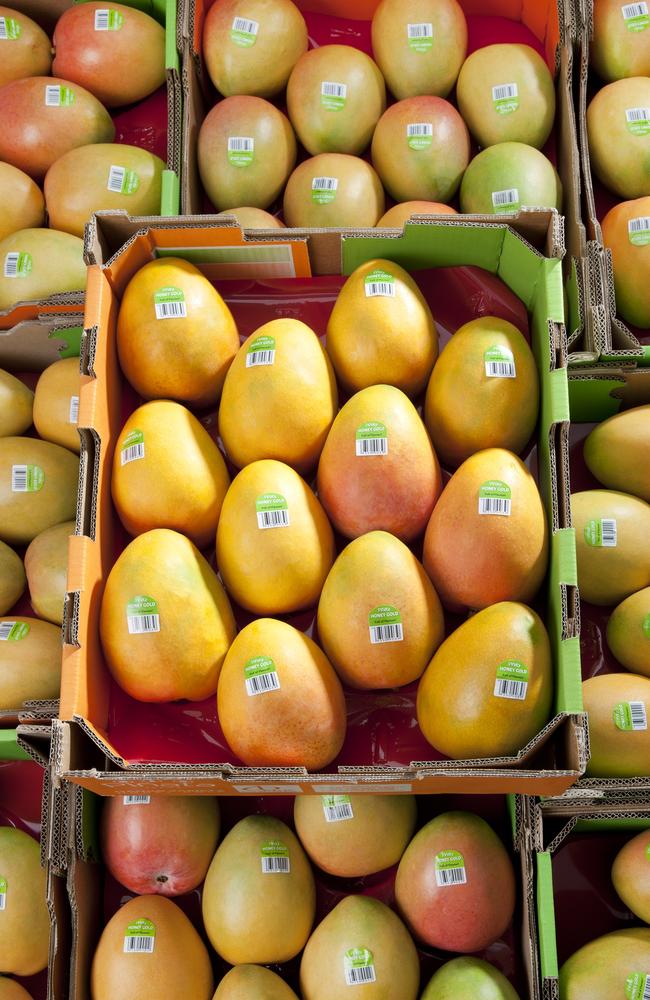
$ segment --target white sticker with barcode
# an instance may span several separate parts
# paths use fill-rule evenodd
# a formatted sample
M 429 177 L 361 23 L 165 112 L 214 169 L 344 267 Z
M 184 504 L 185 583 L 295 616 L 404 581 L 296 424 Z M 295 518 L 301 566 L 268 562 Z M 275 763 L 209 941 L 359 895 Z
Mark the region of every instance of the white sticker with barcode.
M 20 253 L 18 252 L 10 252 L 6 254 L 4 265 L 4 276 L 11 278 L 18 276 L 18 268 Z
M 68 422 L 73 425 L 77 425 L 78 421 L 79 405 L 79 396 L 74 395 L 70 397 Z
M 446 887 L 467 884 L 467 875 L 462 854 L 455 850 L 443 850 L 438 853 L 435 858 L 435 876 L 437 887 Z
M 641 123 L 650 122 L 650 108 L 646 107 L 637 107 L 635 108 L 630 108 L 625 110 L 626 119 L 628 123 Z
M 624 20 L 629 20 L 633 18 L 648 16 L 649 12 L 647 2 L 640 2 L 638 3 L 622 5 L 621 9 Z
M 150 804 L 151 799 L 149 795 L 125 795 L 123 798 L 123 803 L 125 806 L 140 805 L 146 805 Z
M 329 192 L 336 191 L 338 187 L 338 178 L 332 177 L 321 176 L 317 177 L 314 177 L 312 181 L 312 191 L 324 191 Z
M 28 467 L 25 465 L 12 465 L 12 475 L 11 488 L 12 492 L 28 492 Z
M 257 521 L 259 529 L 264 530 L 273 528 L 286 527 L 290 527 L 290 517 L 288 509 L 277 509 L 275 510 L 263 510 L 257 511 Z
M 160 622 L 159 607 L 155 599 L 146 595 L 138 595 L 130 600 L 127 605 L 127 622 L 128 634 L 137 635 L 160 632 Z
M 418 137 L 433 137 L 433 125 L 430 123 L 409 123 L 407 126 L 407 138 Z
M 407 37 L 412 40 L 425 39 L 433 38 L 433 27 L 432 23 L 407 23 Z
M 492 87 L 492 101 L 499 101 L 506 100 L 518 97 L 518 89 L 517 84 L 513 82 Z
M 238 136 L 229 136 L 227 142 L 227 147 L 229 152 L 245 152 L 250 153 L 254 152 L 255 142 L 254 137 Z
M 289 851 L 285 844 L 278 840 L 273 841 L 268 841 L 262 844 L 260 854 L 262 874 L 288 874 L 291 870 Z
M 325 97 L 333 97 L 345 100 L 347 97 L 347 84 L 328 81 L 323 81 L 321 84 L 321 95 Z
M 630 710 L 631 726 L 633 731 L 644 731 L 648 728 L 646 708 L 644 701 L 629 701 Z
M 486 361 L 485 364 L 486 377 L 511 378 L 516 378 L 516 370 L 514 361 Z
M 323 795 L 322 799 L 324 816 L 327 823 L 332 823 L 346 821 L 353 819 L 354 815 L 350 797 L 351 796 L 343 794 L 344 795 Z
M 232 31 L 249 35 L 257 36 L 259 29 L 259 22 L 254 20 L 240 17 L 235 17 L 231 29 Z
M 8 641 L 10 637 L 12 631 L 14 627 L 18 623 L 15 621 L 6 621 L 4 622 L 0 622 L 0 641 Z
M 151 921 L 146 918 L 141 918 L 128 925 L 124 939 L 123 952 L 126 954 L 152 954 L 155 949 L 155 926 Z
M 246 692 L 249 697 L 261 695 L 271 691 L 280 690 L 281 686 L 275 664 L 272 658 L 261 655 L 248 660 L 244 668 L 244 675 Z
M 126 168 L 122 166 L 114 165 L 110 166 L 107 188 L 108 191 L 114 193 L 122 193 L 122 189 L 124 184 L 126 173 Z
M 494 208 L 512 208 L 519 205 L 519 191 L 515 188 L 492 192 L 492 203 Z
M 603 518 L 601 521 L 601 545 L 604 547 L 617 547 L 617 523 L 616 519 L 609 518 Z
M 376 982 L 376 975 L 373 956 L 372 952 L 366 948 L 352 948 L 347 951 L 344 956 L 344 973 L 347 986 L 367 985 Z

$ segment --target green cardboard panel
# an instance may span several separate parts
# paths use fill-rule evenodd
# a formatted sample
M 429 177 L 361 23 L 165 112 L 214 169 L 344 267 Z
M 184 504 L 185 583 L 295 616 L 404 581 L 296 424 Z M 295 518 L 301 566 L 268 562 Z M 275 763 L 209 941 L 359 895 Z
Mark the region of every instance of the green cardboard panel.
M 55 331 L 49 334 L 49 339 L 54 340 L 59 340 L 61 344 L 59 351 L 60 358 L 79 357 L 80 353 L 80 345 L 84 327 L 78 326 Z
M 573 828 L 575 832 L 624 832 L 629 831 L 632 836 L 635 833 L 646 829 L 650 830 L 650 816 L 643 817 L 624 817 L 582 820 L 578 820 Z
M 569 397 L 571 418 L 572 422 L 599 422 L 620 411 L 621 400 L 612 397 L 611 393 L 625 385 L 623 378 L 609 378 L 569 379 Z
M 26 761 L 31 760 L 30 756 L 18 745 L 17 738 L 17 734 L 15 729 L 0 729 L 0 761 Z
M 176 216 L 180 214 L 180 181 L 178 176 L 173 170 L 164 170 L 162 176 L 161 210 L 160 212 L 161 216 Z
M 431 267 L 467 266 L 471 265 L 481 267 L 493 273 L 497 273 L 506 228 L 474 225 L 452 225 L 406 223 L 403 237 L 351 237 L 343 240 L 342 255 L 342 273 L 348 275 L 364 262 L 376 258 L 387 258 L 410 270 Z
M 166 53 L 165 60 L 166 68 L 180 72 L 180 61 L 177 46 L 177 33 L 176 29 L 177 13 L 177 0 L 153 0 L 153 5 L 154 9 L 153 14 L 165 26 L 166 36 Z
M 551 978 L 555 979 L 558 975 L 558 963 L 556 943 L 554 901 L 551 855 L 547 852 L 539 852 L 536 856 L 536 902 L 539 942 L 540 964 L 543 979 Z

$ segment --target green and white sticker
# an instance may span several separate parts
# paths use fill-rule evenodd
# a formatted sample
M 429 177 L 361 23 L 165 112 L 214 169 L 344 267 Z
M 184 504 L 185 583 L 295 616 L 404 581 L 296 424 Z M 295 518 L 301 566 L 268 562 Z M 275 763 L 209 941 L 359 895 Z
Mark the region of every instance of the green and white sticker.
M 130 954 L 150 954 L 154 952 L 155 946 L 155 936 L 156 932 L 154 923 L 146 918 L 141 918 L 131 923 L 127 926 L 124 939 L 123 952 Z
M 30 253 L 18 251 L 11 251 L 6 254 L 4 265 L 4 277 L 11 278 L 22 278 L 26 277 L 31 273 L 33 265 L 33 260 Z
M 464 864 L 464 859 L 461 853 L 455 850 L 445 850 L 438 853 L 435 858 L 435 873 L 436 883 L 438 887 L 445 887 L 467 883 L 467 876 Z
M 388 272 L 380 269 L 375 269 L 366 276 L 364 280 L 364 291 L 366 297 L 395 297 L 396 291 L 395 276 Z
M 140 185 L 139 177 L 136 172 L 123 166 L 115 165 L 110 165 L 107 186 L 108 192 L 124 195 L 130 195 L 136 192 Z
M 388 444 L 387 429 L 385 424 L 379 421 L 368 421 L 357 428 L 355 436 L 355 453 L 357 457 L 376 456 L 388 455 Z
M 30 626 L 27 622 L 10 621 L 0 622 L 0 641 L 18 641 L 23 639 L 29 634 Z
M 347 99 L 347 85 L 343 83 L 328 81 L 321 82 L 321 104 L 326 110 L 335 111 L 339 111 L 344 109 Z
M 255 44 L 259 29 L 259 22 L 243 17 L 235 17 L 232 24 L 230 35 L 232 42 L 240 47 L 249 47 Z
M 410 49 L 419 53 L 425 53 L 431 50 L 433 46 L 433 27 L 432 23 L 407 23 L 407 38 Z
M 154 294 L 154 307 L 156 319 L 161 320 L 187 318 L 187 308 L 184 293 L 181 289 L 175 286 L 165 286 L 157 290 Z
M 344 973 L 347 986 L 363 985 L 372 983 L 376 981 L 376 976 L 373 957 L 373 953 L 368 949 L 364 947 L 350 948 L 344 955 Z
M 121 466 L 125 466 L 131 462 L 145 458 L 145 451 L 144 434 L 140 429 L 135 429 L 126 436 L 121 443 L 120 452 L 120 462 Z
M 503 345 L 493 345 L 484 352 L 484 357 L 485 373 L 487 377 L 506 378 L 516 378 L 516 367 L 512 351 Z
M 312 178 L 312 201 L 318 204 L 328 204 L 335 200 L 338 187 L 338 178 L 332 177 L 321 176 Z
M 270 873 L 280 873 L 285 874 L 290 873 L 290 859 L 288 847 L 282 842 L 277 840 L 264 842 L 261 847 L 260 855 L 262 872 L 265 874 Z
M 139 595 L 130 599 L 127 605 L 127 626 L 129 634 L 134 635 L 160 632 L 160 620 L 159 609 L 156 599 L 146 595 Z
M 648 3 L 644 1 L 630 4 L 626 4 L 621 7 L 622 15 L 627 29 L 634 32 L 639 32 L 645 30 L 650 24 L 650 19 L 648 7 Z
M 95 10 L 94 31 L 117 31 L 123 26 L 124 20 L 124 15 L 120 12 L 112 8 L 104 8 Z
M 630 243 L 636 246 L 644 246 L 650 244 L 650 217 L 638 217 L 628 220 L 628 236 Z
M 36 465 L 12 465 L 12 471 L 11 486 L 12 492 L 23 493 L 28 493 L 39 492 L 43 487 L 45 480 L 43 469 Z
M 600 519 L 592 519 L 585 524 L 584 531 L 584 538 L 587 544 L 596 547 L 616 547 L 617 543 L 617 521 L 613 518 L 602 518 Z
M 615 705 L 613 711 L 613 720 L 615 725 L 619 730 L 627 732 L 638 731 L 644 731 L 648 729 L 646 707 L 644 701 L 625 701 Z
M 650 134 L 650 107 L 637 107 L 625 109 L 626 125 L 628 130 L 635 136 L 644 136 Z
M 520 196 L 517 188 L 512 188 L 492 192 L 491 198 L 493 206 L 494 212 L 502 214 L 513 213 L 519 211 L 520 207 Z
M 279 690 L 281 686 L 274 661 L 268 656 L 257 656 L 249 659 L 245 665 L 244 674 L 246 691 L 248 696 L 255 696 L 275 690 Z
M 642 972 L 636 972 L 627 976 L 625 987 L 625 993 L 627 1000 L 649 1000 L 650 996 L 650 975 Z
M 650 613 L 646 614 L 643 620 L 642 627 L 644 634 L 646 638 L 650 639 Z
M 75 100 L 75 95 L 73 90 L 68 86 L 57 84 L 53 84 L 45 86 L 45 106 L 50 107 L 68 107 L 74 104 Z
M 369 614 L 368 618 L 370 639 L 371 644 L 378 644 L 403 641 L 403 627 L 400 613 L 397 608 L 387 605 L 383 605 L 374 608 Z
M 245 366 L 247 368 L 273 365 L 275 361 L 276 342 L 274 337 L 266 335 L 261 335 L 252 340 L 247 350 Z
M 6 910 L 7 886 L 7 881 L 5 877 L 0 876 L 0 912 Z
M 487 515 L 510 516 L 511 512 L 512 497 L 510 488 L 505 482 L 497 480 L 491 480 L 483 483 L 479 488 L 478 507 L 478 511 L 479 515 Z
M 525 700 L 527 691 L 529 676 L 528 668 L 522 663 L 516 660 L 503 661 L 497 668 L 493 694 L 497 697 L 514 700 Z
M 350 820 L 354 818 L 350 795 L 323 795 L 322 800 L 324 816 L 327 823 L 331 823 Z
M 432 145 L 433 133 L 433 127 L 431 123 L 425 123 L 408 123 L 406 129 L 408 147 L 416 151 L 428 149 Z
M 253 163 L 255 143 L 254 137 L 248 136 L 229 136 L 227 140 L 227 157 L 230 165 L 240 168 L 249 166 Z
M 492 100 L 495 111 L 502 116 L 508 115 L 518 110 L 520 102 L 519 103 L 518 87 L 516 82 L 511 82 L 498 85 L 492 87 Z
M 21 27 L 18 21 L 10 17 L 2 16 L 0 19 L 0 40 L 6 40 L 10 41 L 17 40 L 21 34 Z
M 281 528 L 290 526 L 290 517 L 286 498 L 282 494 L 272 492 L 263 494 L 256 499 L 256 511 L 258 528 L 262 530 L 276 528 Z

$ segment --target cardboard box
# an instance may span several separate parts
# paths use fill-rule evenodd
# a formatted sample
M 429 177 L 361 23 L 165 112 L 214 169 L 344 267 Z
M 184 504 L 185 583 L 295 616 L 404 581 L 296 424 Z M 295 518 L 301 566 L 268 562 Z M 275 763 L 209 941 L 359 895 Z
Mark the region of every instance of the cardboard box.
M 192 776 L 196 793 L 251 794 L 350 789 L 373 791 L 525 791 L 552 794 L 570 786 L 586 766 L 585 721 L 581 704 L 574 537 L 568 522 L 568 401 L 565 362 L 566 344 L 562 319 L 561 236 L 556 213 L 523 212 L 514 229 L 493 221 L 485 225 L 456 217 L 406 226 L 405 235 L 371 232 L 295 231 L 288 234 L 273 230 L 246 240 L 239 229 L 220 220 L 131 220 L 119 214 L 99 213 L 88 233 L 89 282 L 82 359 L 80 433 L 82 440 L 82 495 L 76 532 L 70 543 L 61 716 L 64 725 L 55 727 L 56 774 L 105 795 L 147 787 L 173 793 Z M 189 257 L 212 278 L 245 274 L 247 278 L 301 274 L 330 275 L 349 274 L 361 261 L 384 255 L 411 269 L 426 266 L 478 265 L 499 276 L 522 301 L 532 318 L 532 340 L 542 380 L 542 401 L 538 447 L 539 481 L 551 528 L 551 560 L 548 578 L 548 623 L 556 667 L 555 715 L 542 732 L 517 757 L 475 761 L 406 760 L 401 766 L 342 765 L 323 774 L 309 774 L 301 768 L 251 769 L 203 757 L 191 763 L 125 759 L 110 737 L 111 683 L 99 643 L 98 618 L 103 586 L 115 558 L 114 529 L 117 522 L 110 495 L 112 453 L 124 419 L 121 404 L 124 383 L 114 350 L 118 300 L 128 280 L 147 261 L 161 252 Z M 553 256 L 545 257 L 523 238 L 523 233 Z M 132 721 L 143 708 L 134 703 L 125 714 Z

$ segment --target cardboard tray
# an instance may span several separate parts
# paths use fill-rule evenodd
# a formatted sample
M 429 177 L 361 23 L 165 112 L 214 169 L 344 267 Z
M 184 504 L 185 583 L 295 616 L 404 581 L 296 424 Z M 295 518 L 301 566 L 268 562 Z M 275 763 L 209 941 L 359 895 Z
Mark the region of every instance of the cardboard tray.
M 87 234 L 89 277 L 82 361 L 80 416 L 82 487 L 76 534 L 70 541 L 61 709 L 62 726 L 56 726 L 54 758 L 57 774 L 105 795 L 142 787 L 174 792 L 190 778 L 203 793 L 236 794 L 293 793 L 356 788 L 371 791 L 525 791 L 552 795 L 570 786 L 586 767 L 585 719 L 581 704 L 574 537 L 568 521 L 568 409 L 561 279 L 561 233 L 555 212 L 523 212 L 511 228 L 492 220 L 486 223 L 456 217 L 408 226 L 403 236 L 369 230 L 355 233 L 336 231 L 264 231 L 244 239 L 240 229 L 221 220 L 130 220 L 121 213 L 99 213 Z M 110 495 L 112 453 L 124 419 L 121 404 L 124 382 L 115 356 L 115 324 L 119 297 L 133 273 L 156 254 L 167 252 L 205 261 L 210 277 L 245 273 L 248 277 L 304 273 L 310 265 L 315 276 L 348 274 L 363 260 L 385 255 L 407 267 L 478 265 L 502 278 L 532 316 L 531 330 L 543 386 L 538 453 L 540 487 L 551 527 L 551 558 L 547 592 L 548 624 L 556 666 L 555 715 L 542 732 L 516 757 L 458 762 L 408 758 L 397 766 L 369 766 L 368 758 L 314 775 L 300 768 L 251 769 L 209 757 L 210 746 L 201 745 L 202 757 L 180 764 L 147 748 L 137 759 L 126 759 L 110 737 L 111 683 L 99 643 L 98 618 L 103 585 L 115 557 L 114 536 L 117 526 Z M 151 725 L 165 732 L 165 720 L 137 722 L 144 707 L 131 702 L 123 708 L 130 725 L 141 737 Z M 545 257 L 522 237 L 523 232 L 553 256 Z

